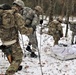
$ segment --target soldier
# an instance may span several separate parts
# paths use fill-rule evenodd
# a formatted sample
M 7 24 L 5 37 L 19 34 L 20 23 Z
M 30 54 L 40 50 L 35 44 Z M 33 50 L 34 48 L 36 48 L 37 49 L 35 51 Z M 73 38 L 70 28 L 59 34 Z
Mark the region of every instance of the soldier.
M 49 24 L 49 29 L 48 34 L 53 36 L 55 42 L 53 43 L 56 45 L 57 45 L 60 38 L 63 37 L 62 27 L 60 22 L 56 21 L 51 21 Z
M 72 37 L 71 42 L 72 46 L 74 44 L 76 44 L 76 37 L 74 41 L 74 38 L 76 34 L 76 23 L 70 23 L 70 29 L 72 32 Z
M 19 42 L 18 37 L 19 39 L 18 34 L 18 29 L 22 34 L 29 35 L 31 31 L 32 34 L 33 29 L 32 28 L 28 28 L 24 26 L 25 24 L 25 22 L 22 16 L 18 13 L 18 9 L 16 7 L 12 7 L 12 9 L 8 7 L 10 6 L 6 4 L 5 4 L 3 5 L 2 6 L 0 10 L 0 16 L 2 16 L 2 22 L 0 24 L 0 36 L 2 43 L 2 45 L 0 47 L 7 57 L 10 63 L 10 65 L 8 69 L 6 71 L 5 75 L 12 75 L 19 70 L 20 70 L 20 65 L 22 61 L 22 59 L 23 53 L 19 44 Z
M 76 38 L 74 42 L 74 38 L 76 34 L 76 22 L 69 21 L 69 23 L 66 19 L 65 21 L 61 18 L 59 17 L 57 20 L 62 23 L 67 24 L 71 25 L 70 26 L 70 30 L 72 31 L 72 35 L 71 44 L 76 44 Z
M 29 37 L 28 35 L 29 39 L 29 42 L 27 47 L 26 48 L 27 51 L 31 52 L 31 57 L 37 57 L 36 53 L 35 55 L 35 51 L 38 47 L 38 44 L 36 34 L 36 25 L 40 24 L 39 23 L 39 15 L 42 14 L 43 11 L 41 7 L 40 6 L 36 6 L 34 11 L 33 9 L 32 11 L 32 9 L 28 7 L 24 7 L 24 2 L 21 0 L 17 0 L 13 2 L 13 5 L 18 7 L 20 11 L 20 12 L 23 16 L 25 20 L 26 24 L 26 25 L 28 28 L 32 27 L 33 28 L 33 32 Z M 30 49 L 31 43 L 33 48 L 31 50 L 31 47 Z

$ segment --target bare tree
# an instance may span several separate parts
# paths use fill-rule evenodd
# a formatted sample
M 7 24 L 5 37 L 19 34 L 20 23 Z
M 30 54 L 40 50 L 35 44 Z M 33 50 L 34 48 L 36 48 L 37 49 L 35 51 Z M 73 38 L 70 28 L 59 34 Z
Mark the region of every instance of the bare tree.
M 65 15 L 66 4 L 66 0 L 64 0 L 63 3 L 63 5 L 61 14 L 62 20 Z
M 70 0 L 67 0 L 66 5 L 67 6 L 66 9 L 67 7 L 66 14 L 66 18 L 67 22 L 66 29 L 65 37 L 67 37 L 68 31 L 68 27 L 69 21 L 70 9 L 70 2 L 69 4 Z
M 75 0 L 72 0 L 71 9 L 72 20 L 73 20 L 74 12 L 74 10 Z
M 53 19 L 53 0 L 50 0 L 49 11 L 49 21 L 50 23 Z
M 38 5 L 42 4 L 41 3 L 41 0 L 38 0 Z

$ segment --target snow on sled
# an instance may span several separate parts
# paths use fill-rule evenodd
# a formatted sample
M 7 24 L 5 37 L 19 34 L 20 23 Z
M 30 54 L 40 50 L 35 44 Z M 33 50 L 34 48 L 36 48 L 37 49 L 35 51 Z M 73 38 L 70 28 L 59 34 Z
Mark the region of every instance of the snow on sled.
M 54 46 L 51 48 L 52 52 L 51 56 L 58 59 L 63 60 L 71 60 L 76 58 L 76 45 L 64 46 L 66 47 L 62 46 L 54 45 L 56 46 Z

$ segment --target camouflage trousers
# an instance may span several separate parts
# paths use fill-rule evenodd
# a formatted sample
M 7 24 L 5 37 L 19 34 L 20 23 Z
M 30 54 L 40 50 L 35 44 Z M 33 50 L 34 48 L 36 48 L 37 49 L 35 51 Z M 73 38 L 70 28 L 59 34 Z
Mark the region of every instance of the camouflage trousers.
M 33 48 L 37 49 L 38 48 L 38 44 L 37 40 L 36 31 L 35 31 L 30 35 L 28 36 L 29 40 L 29 42 L 31 42 Z M 33 52 L 36 50 L 32 49 Z
M 53 36 L 55 41 L 54 44 L 57 45 L 59 40 L 60 40 L 60 36 Z
M 18 42 L 16 43 L 11 46 L 12 54 L 11 53 L 12 59 L 12 63 L 11 61 L 10 65 L 6 71 L 5 75 L 11 75 L 15 74 L 15 73 L 20 65 L 22 61 L 22 58 L 23 54 L 20 46 Z
M 73 32 L 72 30 L 72 35 L 71 44 L 76 44 L 76 38 L 74 41 L 74 38 L 76 34 L 76 32 Z

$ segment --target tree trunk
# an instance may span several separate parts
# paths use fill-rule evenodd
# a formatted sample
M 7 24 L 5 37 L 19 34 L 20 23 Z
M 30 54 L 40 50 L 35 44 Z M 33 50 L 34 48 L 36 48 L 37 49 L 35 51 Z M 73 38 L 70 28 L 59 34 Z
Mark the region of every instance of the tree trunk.
M 66 9 L 67 8 L 66 14 L 66 18 L 67 22 L 68 22 L 66 26 L 66 30 L 65 37 L 67 37 L 68 33 L 68 26 L 69 20 L 70 10 L 69 6 L 70 8 L 70 2 L 69 4 L 70 0 L 67 0 L 66 5 L 67 3 L 66 7 L 67 5 Z
M 56 19 L 56 14 L 55 9 L 56 11 L 55 7 L 56 8 L 57 1 L 54 0 L 53 12 L 53 14 L 55 17 Z
M 40 7 L 41 1 L 41 0 L 38 0 L 38 4 Z
M 38 4 L 37 0 L 35 0 L 34 3 L 34 8 L 37 4 L 38 6 Z
M 43 9 L 43 0 L 41 0 L 41 6 Z
M 65 10 L 66 4 L 66 0 L 64 0 L 63 7 L 62 8 L 62 12 L 61 14 L 62 20 L 65 15 Z
M 49 12 L 49 21 L 50 23 L 53 19 L 53 0 L 50 0 Z
M 72 20 L 73 22 L 74 10 L 74 5 L 75 3 L 74 2 L 76 1 L 72 0 L 72 5 L 71 3 L 72 7 L 71 5 L 71 12 Z

